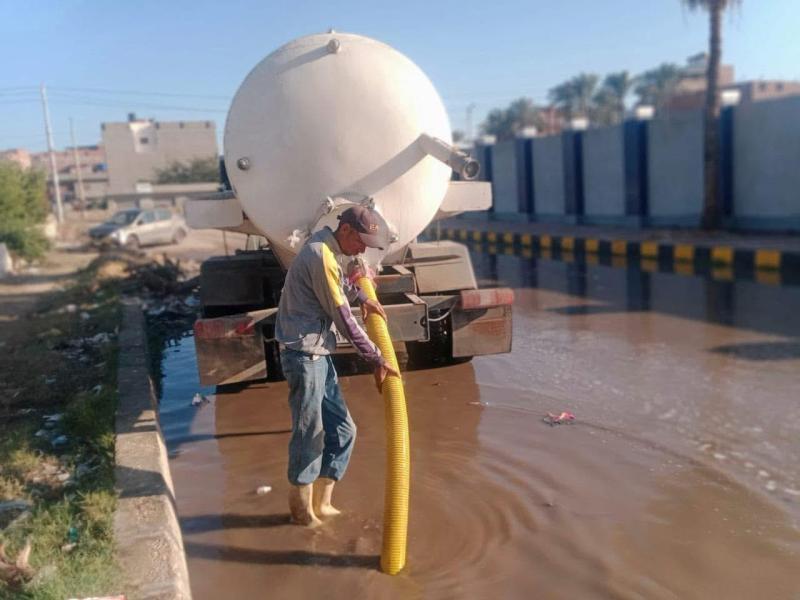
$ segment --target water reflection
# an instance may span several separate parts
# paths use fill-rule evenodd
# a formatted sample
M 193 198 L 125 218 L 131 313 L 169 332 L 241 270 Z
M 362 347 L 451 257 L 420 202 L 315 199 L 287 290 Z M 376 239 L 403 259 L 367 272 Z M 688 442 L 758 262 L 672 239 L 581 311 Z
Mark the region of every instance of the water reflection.
M 562 255 L 547 259 L 540 251 L 528 250 L 529 258 L 521 254 L 489 253 L 489 247 L 471 244 L 471 257 L 478 277 L 485 281 L 517 288 L 524 287 L 545 289 L 595 301 L 589 305 L 581 303 L 573 307 L 560 307 L 556 310 L 564 314 L 589 314 L 637 311 L 653 311 L 689 319 L 788 337 L 800 337 L 800 319 L 796 316 L 800 308 L 800 286 L 786 285 L 765 285 L 753 279 L 738 279 L 734 281 L 721 281 L 704 274 L 679 274 L 659 271 L 657 262 L 637 261 L 629 263 L 623 259 L 617 266 L 582 260 L 568 254 L 571 261 L 565 262 Z M 788 354 L 795 357 L 796 344 L 788 344 L 774 354 L 784 357 Z M 743 349 L 739 354 L 742 358 L 758 355 L 757 360 L 766 360 L 764 354 Z

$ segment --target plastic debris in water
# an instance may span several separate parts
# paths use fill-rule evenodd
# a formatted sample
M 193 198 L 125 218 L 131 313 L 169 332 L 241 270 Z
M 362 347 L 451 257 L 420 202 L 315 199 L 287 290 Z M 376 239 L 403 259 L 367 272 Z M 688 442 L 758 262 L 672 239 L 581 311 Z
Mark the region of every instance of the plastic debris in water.
M 209 397 L 199 394 L 201 393 L 196 393 L 193 398 L 191 402 L 191 406 L 198 406 L 210 402 Z
M 259 486 L 256 490 L 257 495 L 265 495 L 271 492 L 272 490 L 271 486 L 267 485 L 261 485 L 263 486 Z
M 553 426 L 563 424 L 569 424 L 575 420 L 575 416 L 570 412 L 564 411 L 557 415 L 553 413 L 548 413 L 542 420 L 549 425 Z

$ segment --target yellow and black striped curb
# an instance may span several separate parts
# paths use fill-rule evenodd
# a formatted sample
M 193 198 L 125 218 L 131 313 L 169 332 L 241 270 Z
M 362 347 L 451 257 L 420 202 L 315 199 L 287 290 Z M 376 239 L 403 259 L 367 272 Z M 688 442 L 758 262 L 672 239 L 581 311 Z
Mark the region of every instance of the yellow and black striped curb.
M 621 257 L 646 259 L 678 265 L 683 264 L 725 266 L 757 270 L 788 271 L 800 271 L 800 252 L 786 252 L 774 249 L 758 248 L 742 248 L 726 245 L 699 245 L 682 242 L 654 241 L 634 241 L 630 240 L 508 232 L 487 231 L 447 227 L 441 227 L 440 234 L 442 239 L 491 244 L 500 244 L 576 255 Z M 432 226 L 426 232 L 428 237 L 436 237 L 436 227 Z

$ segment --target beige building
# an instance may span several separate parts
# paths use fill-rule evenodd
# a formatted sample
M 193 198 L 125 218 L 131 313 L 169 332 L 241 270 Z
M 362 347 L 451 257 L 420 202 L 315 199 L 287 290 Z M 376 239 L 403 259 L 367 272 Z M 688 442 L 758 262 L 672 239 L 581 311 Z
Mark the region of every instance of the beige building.
M 680 79 L 674 89 L 672 94 L 665 103 L 665 108 L 672 111 L 695 110 L 703 108 L 705 102 L 706 76 L 708 54 L 702 53 L 688 58 Z M 728 91 L 738 90 L 739 94 L 738 104 L 748 104 L 762 100 L 771 99 L 794 95 L 800 95 L 800 82 L 794 81 L 766 81 L 760 80 L 754 81 L 734 82 L 734 68 L 730 65 L 720 65 L 718 80 L 720 93 Z
M 2 151 L 0 151 L 0 161 L 6 161 L 13 162 L 19 165 L 21 168 L 26 169 L 30 168 L 32 164 L 31 155 L 27 150 L 19 148 L 15 148 Z
M 102 128 L 102 139 L 107 161 L 110 195 L 145 193 L 151 190 L 157 179 L 157 171 L 167 167 L 176 161 L 185 163 L 198 158 L 218 158 L 218 152 L 215 124 L 211 121 L 160 122 L 149 119 L 137 119 L 132 113 L 127 122 L 103 123 Z

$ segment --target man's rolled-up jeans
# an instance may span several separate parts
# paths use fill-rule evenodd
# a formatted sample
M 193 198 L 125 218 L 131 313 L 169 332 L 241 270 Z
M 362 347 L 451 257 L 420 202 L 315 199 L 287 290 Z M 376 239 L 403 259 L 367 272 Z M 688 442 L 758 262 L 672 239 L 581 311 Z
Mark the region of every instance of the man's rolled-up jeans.
M 330 356 L 312 355 L 282 347 L 280 354 L 282 367 L 289 387 L 289 402 L 292 419 L 292 433 L 289 445 L 288 478 L 293 485 L 305 485 L 313 482 L 320 476 L 339 481 L 346 471 L 352 452 L 356 435 L 356 427 L 347 408 L 338 383 L 338 378 Z

